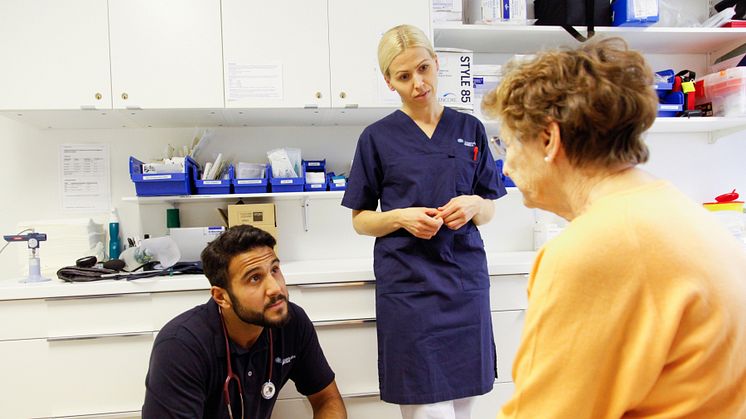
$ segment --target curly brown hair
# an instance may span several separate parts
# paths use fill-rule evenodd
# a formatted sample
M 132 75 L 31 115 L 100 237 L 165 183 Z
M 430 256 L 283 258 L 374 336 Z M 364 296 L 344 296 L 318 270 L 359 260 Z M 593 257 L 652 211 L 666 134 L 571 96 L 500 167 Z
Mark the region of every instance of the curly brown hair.
M 653 74 L 640 53 L 630 49 L 622 38 L 609 38 L 570 50 L 565 49 L 543 51 L 530 61 L 508 63 L 501 84 L 483 98 L 482 109 L 485 114 L 500 119 L 502 127 L 521 141 L 535 140 L 549 122 L 554 121 L 559 125 L 562 144 L 570 162 L 577 166 L 599 165 L 609 166 L 621 163 L 639 164 L 647 161 L 649 153 L 641 135 L 651 127 L 656 117 L 658 100 L 653 88 Z

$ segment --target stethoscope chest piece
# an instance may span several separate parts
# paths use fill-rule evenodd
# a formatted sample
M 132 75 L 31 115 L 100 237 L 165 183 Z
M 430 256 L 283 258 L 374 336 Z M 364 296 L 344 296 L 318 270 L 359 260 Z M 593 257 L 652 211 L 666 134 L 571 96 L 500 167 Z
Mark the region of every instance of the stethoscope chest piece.
M 267 400 L 268 400 L 272 399 L 275 394 L 276 390 L 275 385 L 270 381 L 268 381 L 263 384 L 261 388 L 261 393 L 263 398 Z

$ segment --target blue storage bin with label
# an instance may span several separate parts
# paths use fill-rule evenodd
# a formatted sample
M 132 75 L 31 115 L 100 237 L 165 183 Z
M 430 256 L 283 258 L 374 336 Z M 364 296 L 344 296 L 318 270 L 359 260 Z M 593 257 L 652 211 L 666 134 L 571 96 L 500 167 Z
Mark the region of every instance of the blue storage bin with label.
M 158 196 L 181 195 L 191 195 L 194 189 L 193 180 L 197 170 L 197 164 L 189 157 L 185 158 L 184 172 L 172 173 L 143 173 L 143 162 L 131 156 L 129 160 L 129 166 L 130 178 L 134 182 L 137 196 Z
M 331 191 L 346 190 L 346 183 L 347 179 L 343 176 L 339 176 L 332 172 L 327 173 L 327 180 L 328 190 Z
M 234 170 L 232 177 L 232 182 L 234 193 L 238 194 L 267 193 L 269 190 L 269 173 L 271 173 L 271 165 L 266 165 L 265 175 L 261 178 L 236 178 Z
M 309 192 L 326 191 L 327 189 L 327 180 L 325 170 L 325 159 L 321 160 L 303 160 L 304 181 L 305 179 L 304 190 Z
M 199 171 L 195 171 L 195 176 L 194 181 L 197 194 L 228 194 L 232 193 L 232 180 L 234 176 L 233 171 L 234 170 L 231 164 L 228 169 L 228 179 L 201 180 L 200 177 Z
M 267 169 L 270 191 L 274 193 L 276 192 L 280 193 L 285 192 L 303 192 L 305 180 L 304 179 L 304 173 L 302 172 L 300 177 L 291 177 L 283 178 L 274 177 L 271 169 L 271 165 L 267 165 Z
M 614 0 L 611 5 L 612 17 L 612 26 L 635 26 L 640 27 L 649 26 L 659 21 L 659 9 L 658 0 Z
M 683 92 L 668 92 L 668 94 L 659 98 L 658 112 L 657 117 L 676 117 L 679 113 L 683 111 L 685 97 Z

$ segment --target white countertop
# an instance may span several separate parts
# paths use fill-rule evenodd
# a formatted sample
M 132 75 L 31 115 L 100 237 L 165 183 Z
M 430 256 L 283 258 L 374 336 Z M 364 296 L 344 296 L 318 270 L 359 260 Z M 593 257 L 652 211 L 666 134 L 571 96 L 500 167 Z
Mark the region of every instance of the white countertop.
M 55 278 L 50 281 L 39 283 L 20 283 L 18 278 L 0 280 L 0 300 L 10 300 L 44 298 L 59 298 L 96 295 L 108 295 L 138 293 L 201 290 L 209 289 L 209 283 L 204 275 L 175 275 L 133 280 L 106 280 L 76 283 L 68 283 Z M 288 285 L 364 281 L 374 281 L 372 259 L 342 259 L 338 260 L 318 260 L 282 262 L 281 267 Z M 489 275 L 527 274 L 531 269 L 536 254 L 532 250 L 523 252 L 504 252 L 487 254 Z

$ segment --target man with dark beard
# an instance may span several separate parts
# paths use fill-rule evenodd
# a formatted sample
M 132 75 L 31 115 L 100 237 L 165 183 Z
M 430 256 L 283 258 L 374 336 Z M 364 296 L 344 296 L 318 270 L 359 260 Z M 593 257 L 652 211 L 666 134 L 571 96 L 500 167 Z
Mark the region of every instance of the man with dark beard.
M 208 302 L 179 315 L 163 327 L 155 340 L 146 381 L 146 392 L 142 418 L 243 418 L 259 419 L 270 418 L 279 391 L 289 378 L 293 380 L 298 391 L 307 396 L 313 410 L 313 418 L 346 419 L 346 411 L 334 379 L 334 374 L 324 356 L 311 321 L 300 307 L 288 301 L 288 293 L 278 259 L 274 251 L 275 239 L 265 231 L 248 225 L 241 225 L 230 228 L 206 247 L 201 256 L 205 274 L 210 281 L 212 298 Z

